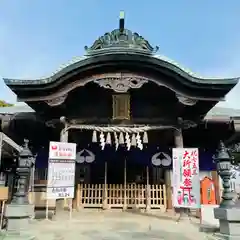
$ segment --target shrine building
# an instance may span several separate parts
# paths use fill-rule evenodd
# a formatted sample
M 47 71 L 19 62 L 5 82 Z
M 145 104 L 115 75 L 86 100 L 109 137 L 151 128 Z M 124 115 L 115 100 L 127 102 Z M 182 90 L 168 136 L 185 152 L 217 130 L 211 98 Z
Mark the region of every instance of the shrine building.
M 35 184 L 46 184 L 47 173 L 49 141 L 73 142 L 77 144 L 76 175 L 76 191 L 73 207 L 126 208 L 136 206 L 140 208 L 159 208 L 165 210 L 172 207 L 172 160 L 171 155 L 172 148 L 194 147 L 199 149 L 200 173 L 202 177 L 207 175 L 213 179 L 218 188 L 218 178 L 212 156 L 215 151 L 220 139 L 229 144 L 236 142 L 239 137 L 239 120 L 240 112 L 224 113 L 224 109 L 214 107 L 218 102 L 223 101 L 226 95 L 238 82 L 238 78 L 223 79 L 203 78 L 183 68 L 175 62 L 161 55 L 158 47 L 153 46 L 142 36 L 125 28 L 124 18 L 120 18 L 118 28 L 101 36 L 94 41 L 92 46 L 85 47 L 85 55 L 74 59 L 48 77 L 34 80 L 4 78 L 5 83 L 17 96 L 18 102 L 24 102 L 28 106 L 18 107 L 0 108 L 1 131 L 19 145 L 25 138 L 29 139 L 33 152 L 37 154 L 35 170 Z M 9 156 L 3 153 L 1 166 L 2 172 Z

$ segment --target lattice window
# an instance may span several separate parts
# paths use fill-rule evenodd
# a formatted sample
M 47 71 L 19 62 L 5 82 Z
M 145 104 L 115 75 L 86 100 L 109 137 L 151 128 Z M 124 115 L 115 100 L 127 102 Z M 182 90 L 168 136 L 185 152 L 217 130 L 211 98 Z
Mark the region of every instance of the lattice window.
M 123 120 L 125 119 L 129 120 L 130 118 L 130 95 L 128 94 L 115 94 L 117 95 L 113 95 L 113 119 Z

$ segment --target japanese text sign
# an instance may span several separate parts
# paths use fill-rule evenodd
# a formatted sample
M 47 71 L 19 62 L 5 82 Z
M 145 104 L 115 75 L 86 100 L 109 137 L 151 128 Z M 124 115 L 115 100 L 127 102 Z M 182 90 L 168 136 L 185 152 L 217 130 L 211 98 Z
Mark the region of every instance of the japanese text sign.
M 61 159 L 65 160 L 69 159 L 74 160 L 76 159 L 76 144 L 74 143 L 56 142 L 50 142 L 49 149 L 49 159 Z
M 75 175 L 76 153 L 76 144 L 74 143 L 54 142 L 50 142 L 49 151 L 48 172 L 47 195 L 47 199 L 73 198 L 74 198 Z
M 72 198 L 74 198 L 74 194 L 75 174 L 75 161 L 71 160 L 63 161 L 65 160 L 53 160 L 49 159 L 48 170 L 48 175 L 47 194 L 47 198 L 50 199 Z
M 181 208 L 200 208 L 200 188 L 199 165 L 199 153 L 197 148 L 174 148 L 172 152 L 173 156 L 173 203 L 174 207 Z

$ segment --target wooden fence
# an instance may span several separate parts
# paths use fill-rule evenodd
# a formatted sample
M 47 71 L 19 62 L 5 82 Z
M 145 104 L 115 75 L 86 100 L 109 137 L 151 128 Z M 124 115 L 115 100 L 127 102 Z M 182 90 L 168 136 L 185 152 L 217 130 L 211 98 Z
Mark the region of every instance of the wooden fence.
M 160 209 L 164 212 L 167 208 L 166 203 L 166 190 L 165 185 L 154 185 L 132 184 L 126 184 L 126 186 L 123 184 L 79 184 L 77 188 L 76 195 L 74 202 L 74 208 L 108 208 L 124 208 L 122 209 L 131 208 L 139 208 Z
M 73 201 L 73 208 L 102 208 L 106 209 L 113 208 L 121 208 L 125 209 L 130 208 L 137 208 L 160 209 L 164 211 L 167 209 L 166 202 L 166 189 L 165 185 L 149 185 L 130 183 L 132 184 L 78 184 L 75 194 L 75 198 Z M 47 169 L 35 169 L 34 181 L 40 184 L 46 184 L 47 174 Z M 37 204 L 35 205 L 44 205 L 46 201 L 45 194 L 35 193 L 32 197 Z M 65 200 L 65 207 L 67 208 L 69 205 L 67 200 Z M 49 204 L 52 205 L 53 203 Z

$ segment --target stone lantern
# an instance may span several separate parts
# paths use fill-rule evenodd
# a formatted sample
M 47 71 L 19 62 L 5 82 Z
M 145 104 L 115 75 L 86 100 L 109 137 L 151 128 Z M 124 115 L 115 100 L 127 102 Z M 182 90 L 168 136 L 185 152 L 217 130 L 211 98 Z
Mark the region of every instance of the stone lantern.
M 219 220 L 220 226 L 220 233 L 215 234 L 221 239 L 240 239 L 240 211 L 239 204 L 233 200 L 235 195 L 232 191 L 231 193 L 230 185 L 231 167 L 234 163 L 234 159 L 231 155 L 230 151 L 225 147 L 222 141 L 221 141 L 217 152 L 214 158 L 217 166 L 217 171 L 222 179 L 223 185 L 223 189 L 222 200 L 219 207 L 214 209 L 214 217 Z
M 19 154 L 17 159 L 17 163 L 16 174 L 18 181 L 18 186 L 17 190 L 12 199 L 11 203 L 6 206 L 5 216 L 7 220 L 6 230 L 4 239 L 13 239 L 14 237 L 17 239 L 34 239 L 34 237 L 31 237 L 25 233 L 28 230 L 30 217 L 32 214 L 33 209 L 28 200 L 28 195 L 30 179 L 31 169 L 35 163 L 35 159 L 33 155 L 28 146 L 28 140 L 24 140 L 24 144 L 22 150 Z
M 35 163 L 35 159 L 33 155 L 28 146 L 28 140 L 24 140 L 24 145 L 22 150 L 19 154 L 17 165 L 16 174 L 18 178 L 18 187 L 16 193 L 15 193 L 13 198 L 12 203 L 23 204 L 29 204 L 28 197 L 28 193 L 30 180 L 31 168 L 32 168 L 34 163 Z

